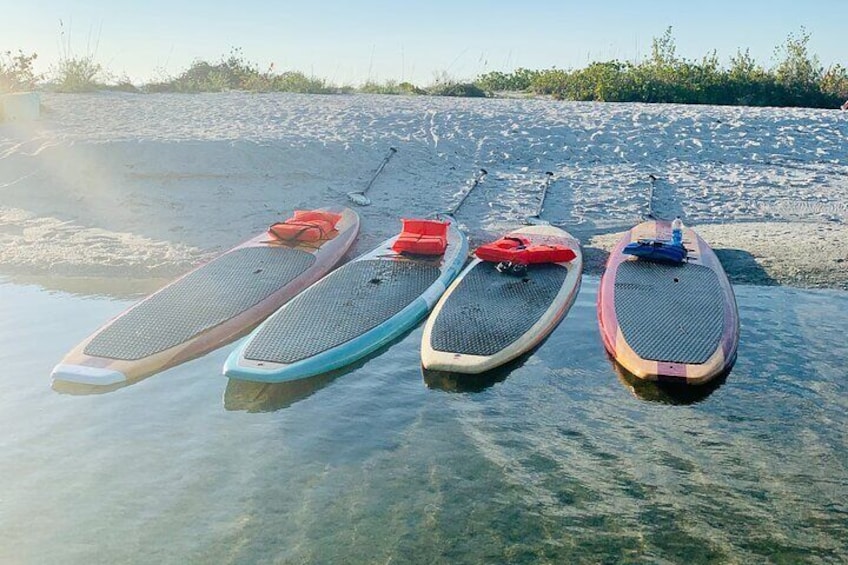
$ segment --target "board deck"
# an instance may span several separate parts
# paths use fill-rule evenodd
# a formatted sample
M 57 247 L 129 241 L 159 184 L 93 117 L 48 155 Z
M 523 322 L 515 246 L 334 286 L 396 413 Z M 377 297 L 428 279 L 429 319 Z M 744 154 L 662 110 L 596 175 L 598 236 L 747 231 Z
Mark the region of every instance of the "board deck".
M 360 222 L 358 214 L 349 208 L 323 208 L 342 215 L 335 229 L 323 240 L 309 243 L 285 244 L 263 233 L 232 249 L 174 281 L 131 307 L 103 326 L 73 349 L 52 371 L 54 389 L 69 385 L 116 388 L 133 382 L 207 353 L 244 335 L 283 304 L 328 272 L 341 260 L 356 238 Z
M 274 313 L 231 353 L 223 367 L 226 377 L 261 382 L 283 382 L 306 378 L 346 366 L 383 346 L 410 329 L 424 317 L 460 270 L 467 257 L 467 240 L 452 222 L 447 235 L 448 246 L 443 256 L 406 255 L 394 252 L 391 248 L 398 236 L 390 238 L 375 249 L 334 271 Z
M 570 262 L 529 265 L 525 274 L 518 276 L 499 272 L 494 264 L 475 257 L 457 278 L 440 300 L 425 325 L 421 348 L 422 365 L 425 369 L 458 373 L 477 374 L 496 368 L 536 347 L 560 322 L 573 304 L 579 290 L 583 265 L 582 255 L 578 241 L 565 231 L 549 225 L 523 227 L 506 235 L 528 237 L 532 244 L 550 244 L 567 245 L 577 256 Z
M 689 384 L 702 384 L 727 371 L 735 361 L 739 334 L 739 321 L 735 298 L 731 285 L 716 255 L 706 242 L 691 228 L 683 228 L 683 243 L 689 254 L 684 263 L 660 263 L 627 255 L 622 252 L 625 246 L 640 239 L 654 239 L 667 240 L 671 238 L 671 223 L 659 220 L 651 220 L 637 225 L 625 234 L 612 251 L 600 283 L 597 308 L 602 339 L 608 352 L 626 371 L 641 379 L 677 382 Z

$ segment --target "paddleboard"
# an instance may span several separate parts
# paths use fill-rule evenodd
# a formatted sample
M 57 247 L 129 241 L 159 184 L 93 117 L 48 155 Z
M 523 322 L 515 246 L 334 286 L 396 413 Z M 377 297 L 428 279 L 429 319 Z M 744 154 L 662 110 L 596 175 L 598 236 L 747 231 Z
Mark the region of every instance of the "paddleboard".
M 285 243 L 264 232 L 190 272 L 139 302 L 103 326 L 73 349 L 52 371 L 54 389 L 65 385 L 85 385 L 93 387 L 117 388 L 202 355 L 243 336 L 290 299 L 326 274 L 341 260 L 356 238 L 360 222 L 358 214 L 349 208 L 321 208 L 320 210 L 342 215 L 333 229 L 318 240 Z
M 429 311 L 466 262 L 468 248 L 466 238 L 451 221 L 447 231 L 447 246 L 443 255 L 427 256 L 398 253 L 392 249 L 398 236 L 388 239 L 372 251 L 357 258 L 329 274 L 280 309 L 263 323 L 230 354 L 224 366 L 224 374 L 230 378 L 264 382 L 282 382 L 305 378 L 345 366 L 380 348 L 416 325 Z
M 597 308 L 601 334 L 606 350 L 626 371 L 641 379 L 694 384 L 702 384 L 729 370 L 735 361 L 739 336 L 739 319 L 734 293 L 725 272 L 713 250 L 693 229 L 682 227 L 683 245 L 687 251 L 687 259 L 682 262 L 660 262 L 636 257 L 622 252 L 627 245 L 641 240 L 670 241 L 672 236 L 671 222 L 653 219 L 639 224 L 627 232 L 612 250 L 599 286 Z
M 476 374 L 491 370 L 533 349 L 558 325 L 573 304 L 579 290 L 583 265 L 582 255 L 578 241 L 565 231 L 549 225 L 537 225 L 522 228 L 508 234 L 505 239 L 523 237 L 538 246 L 558 245 L 568 247 L 573 253 L 573 259 L 564 262 L 529 264 L 520 275 L 500 270 L 497 263 L 475 257 L 451 285 L 435 307 L 425 326 L 421 348 L 422 365 L 425 369 L 458 373 Z

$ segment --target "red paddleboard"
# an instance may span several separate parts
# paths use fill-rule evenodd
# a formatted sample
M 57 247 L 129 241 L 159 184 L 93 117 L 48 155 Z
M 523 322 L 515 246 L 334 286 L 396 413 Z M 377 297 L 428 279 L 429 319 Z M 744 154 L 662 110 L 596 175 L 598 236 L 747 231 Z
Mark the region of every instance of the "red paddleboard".
M 626 371 L 638 378 L 692 384 L 704 383 L 729 370 L 735 361 L 739 336 L 739 318 L 734 294 L 730 283 L 716 255 L 706 242 L 692 228 L 682 228 L 683 243 L 689 255 L 684 262 L 660 262 L 625 254 L 623 250 L 628 244 L 643 240 L 671 241 L 671 222 L 654 220 L 639 224 L 624 234 L 611 253 L 599 287 L 597 309 L 601 334 L 606 350 Z

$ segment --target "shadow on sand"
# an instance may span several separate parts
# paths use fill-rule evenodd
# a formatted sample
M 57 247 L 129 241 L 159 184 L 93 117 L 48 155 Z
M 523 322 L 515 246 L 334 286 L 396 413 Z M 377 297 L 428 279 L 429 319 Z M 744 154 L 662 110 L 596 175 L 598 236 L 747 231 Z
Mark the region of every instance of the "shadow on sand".
M 738 249 L 713 249 L 716 254 L 732 284 L 742 284 L 772 286 L 780 284 L 766 272 L 761 265 L 758 264 L 752 254 L 746 251 Z
M 740 284 L 764 286 L 775 286 L 780 284 L 759 264 L 750 252 L 739 249 L 727 249 L 715 248 L 713 249 L 729 279 L 732 284 Z M 602 276 L 605 270 L 610 254 L 608 250 L 597 247 L 586 246 L 582 247 L 584 262 L 584 274 Z

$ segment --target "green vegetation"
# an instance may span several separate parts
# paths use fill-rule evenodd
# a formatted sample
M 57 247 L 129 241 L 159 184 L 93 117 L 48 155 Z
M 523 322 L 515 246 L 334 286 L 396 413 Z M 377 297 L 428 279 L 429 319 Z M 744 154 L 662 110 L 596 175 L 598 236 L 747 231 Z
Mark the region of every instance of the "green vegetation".
M 510 74 L 494 72 L 481 75 L 475 83 L 489 92 L 518 90 L 547 95 L 560 99 L 583 101 L 638 102 L 768 106 L 799 106 L 833 108 L 848 98 L 848 72 L 839 64 L 824 70 L 817 58 L 808 52 L 810 35 L 803 30 L 799 36 L 790 34 L 785 43 L 774 51 L 780 61 L 774 69 L 767 70 L 755 62 L 747 51 L 740 51 L 731 59 L 728 67 L 721 66 L 714 51 L 697 62 L 678 57 L 670 27 L 662 36 L 653 40 L 651 58 L 639 64 L 619 61 L 595 62 L 585 68 L 570 71 L 555 69 L 540 71 L 520 69 Z
M 391 80 L 382 84 L 371 81 L 368 81 L 356 90 L 360 92 L 374 94 L 403 95 L 410 95 L 414 94 L 419 95 L 428 94 L 425 90 L 418 87 L 409 82 L 399 82 Z
M 50 70 L 53 77 L 50 87 L 57 91 L 68 93 L 90 92 L 102 89 L 103 85 L 95 80 L 103 73 L 103 68 L 95 59 L 97 41 L 92 50 L 90 35 L 85 56 L 76 56 L 71 46 L 71 31 L 70 24 L 66 30 L 62 19 L 59 23 L 60 47 L 61 52 L 58 64 Z
M 88 55 L 83 57 L 73 57 L 61 59 L 54 71 L 56 75 L 55 89 L 59 92 L 71 93 L 74 92 L 89 92 L 97 90 L 102 87 L 95 80 L 102 70 L 101 65 L 94 61 L 93 55 Z
M 471 83 L 463 83 L 448 79 L 438 80 L 434 85 L 429 87 L 425 90 L 426 94 L 437 96 L 475 97 L 486 97 L 486 91 L 475 84 Z
M 273 64 L 266 72 L 260 72 L 257 65 L 246 60 L 240 48 L 233 48 L 228 57 L 213 65 L 205 61 L 196 61 L 185 71 L 173 79 L 145 85 L 144 90 L 151 92 L 182 92 L 186 93 L 207 92 L 218 92 L 230 90 L 242 90 L 258 92 L 290 92 L 324 94 L 341 92 L 340 89 L 329 84 L 323 79 L 311 78 L 298 71 L 289 71 L 275 75 Z
M 287 71 L 276 75 L 273 63 L 266 72 L 260 72 L 257 65 L 246 60 L 240 48 L 234 48 L 226 58 L 215 64 L 197 60 L 185 71 L 175 78 L 146 85 L 142 89 L 148 92 L 218 92 L 230 90 L 238 90 L 258 92 L 287 92 L 321 94 L 331 94 L 357 92 L 377 94 L 410 95 L 469 96 L 486 96 L 486 92 L 473 83 L 459 83 L 444 76 L 438 79 L 432 87 L 420 88 L 408 82 L 388 81 L 382 84 L 370 81 L 358 88 L 334 86 L 323 79 L 309 77 L 298 71 Z
M 477 86 L 486 91 L 490 92 L 527 91 L 532 90 L 533 85 L 542 75 L 552 71 L 539 71 L 520 68 L 509 74 L 495 71 L 479 76 L 475 82 Z
M 15 55 L 11 50 L 0 54 L 0 93 L 17 92 L 30 90 L 34 89 L 39 77 L 33 73 L 33 63 L 37 56 L 36 54 L 27 55 L 19 49 Z
M 48 86 L 62 92 L 81 92 L 104 89 L 138 92 L 169 92 L 188 93 L 239 90 L 257 92 L 288 92 L 325 94 L 357 92 L 378 94 L 480 97 L 505 92 L 524 92 L 563 100 L 768 106 L 837 107 L 848 98 L 848 70 L 837 64 L 825 70 L 808 48 L 810 36 L 802 27 L 800 35 L 790 34 L 784 44 L 775 49 L 776 66 L 767 69 L 754 61 L 749 52 L 740 50 L 723 66 L 713 52 L 696 61 L 678 57 L 670 26 L 660 38 L 654 38 L 650 58 L 638 63 L 615 60 L 591 63 L 584 68 L 569 70 L 558 69 L 538 70 L 519 68 L 510 73 L 494 71 L 479 76 L 472 82 L 459 82 L 442 72 L 431 86 L 422 88 L 408 82 L 388 81 L 384 83 L 369 81 L 357 88 L 336 86 L 323 79 L 308 76 L 298 71 L 276 72 L 273 63 L 265 72 L 244 57 L 241 49 L 235 48 L 218 62 L 196 61 L 176 77 L 168 77 L 137 88 L 126 78 L 116 81 L 101 78 L 106 75 L 92 53 L 82 57 L 73 56 L 68 46 L 53 73 L 54 79 Z M 0 55 L 0 92 L 34 89 L 42 78 L 32 73 L 36 54 L 28 55 L 19 50 L 15 55 L 10 50 Z

